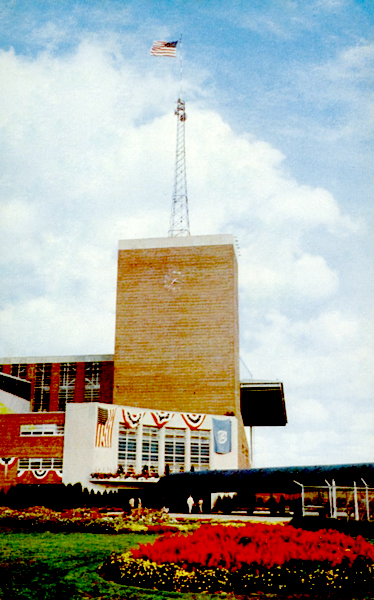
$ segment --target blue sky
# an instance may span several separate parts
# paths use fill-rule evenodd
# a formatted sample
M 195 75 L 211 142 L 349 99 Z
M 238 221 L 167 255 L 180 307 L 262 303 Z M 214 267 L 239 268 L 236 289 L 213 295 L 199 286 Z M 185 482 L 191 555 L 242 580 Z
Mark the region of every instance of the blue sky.
M 0 268 L 0 356 L 32 356 L 113 353 L 117 239 L 167 235 L 173 181 L 175 126 L 173 111 L 178 92 L 178 61 L 149 56 L 153 39 L 183 39 L 183 89 L 187 106 L 186 145 L 191 234 L 234 233 L 241 247 L 239 261 L 242 377 L 249 377 L 244 362 L 254 377 L 284 381 L 289 421 L 287 428 L 255 430 L 255 466 L 374 461 L 373 355 L 373 119 L 374 5 L 370 2 L 347 0 L 217 1 L 49 1 L 4 0 L 0 5 Z

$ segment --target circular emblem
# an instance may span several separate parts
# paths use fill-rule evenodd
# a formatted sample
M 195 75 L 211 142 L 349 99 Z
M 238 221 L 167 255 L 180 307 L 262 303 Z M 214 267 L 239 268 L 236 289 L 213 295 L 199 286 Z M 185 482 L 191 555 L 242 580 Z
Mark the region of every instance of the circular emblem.
M 224 430 L 219 430 L 217 433 L 217 437 L 218 441 L 220 444 L 224 444 L 227 442 L 228 436 L 226 431 Z
M 179 269 L 175 268 L 170 268 L 166 274 L 164 276 L 164 285 L 167 290 L 176 291 L 174 290 L 178 289 L 182 282 L 184 277 L 184 275 Z

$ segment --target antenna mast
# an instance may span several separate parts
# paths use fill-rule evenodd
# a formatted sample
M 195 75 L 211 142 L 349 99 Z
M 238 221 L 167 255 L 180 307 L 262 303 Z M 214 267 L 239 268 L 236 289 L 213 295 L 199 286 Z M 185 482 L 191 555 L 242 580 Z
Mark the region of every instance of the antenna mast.
M 175 161 L 174 187 L 173 192 L 171 217 L 168 237 L 184 236 L 190 235 L 189 217 L 187 191 L 186 168 L 185 145 L 185 123 L 186 119 L 185 104 L 182 98 L 182 58 L 180 53 L 180 91 L 175 112 L 177 119 L 176 154 Z

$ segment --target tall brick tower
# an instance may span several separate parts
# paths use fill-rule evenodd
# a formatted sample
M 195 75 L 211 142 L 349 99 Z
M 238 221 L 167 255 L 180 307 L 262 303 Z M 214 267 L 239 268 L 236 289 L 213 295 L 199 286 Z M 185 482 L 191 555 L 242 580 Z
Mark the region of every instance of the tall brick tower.
M 240 410 L 237 261 L 232 235 L 209 236 L 192 236 L 120 241 L 119 246 L 115 353 L 114 364 L 114 403 L 138 407 L 223 415 L 229 414 L 237 416 L 239 435 L 239 467 L 248 467 L 248 447 Z

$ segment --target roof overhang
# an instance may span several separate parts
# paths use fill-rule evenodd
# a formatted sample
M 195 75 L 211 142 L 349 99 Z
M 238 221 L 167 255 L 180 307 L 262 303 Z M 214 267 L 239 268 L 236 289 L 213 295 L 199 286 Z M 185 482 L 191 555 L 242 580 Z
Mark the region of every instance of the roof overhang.
M 240 394 L 241 410 L 244 426 L 285 426 L 287 423 L 287 418 L 284 394 L 283 383 L 279 382 L 249 380 L 240 384 Z

